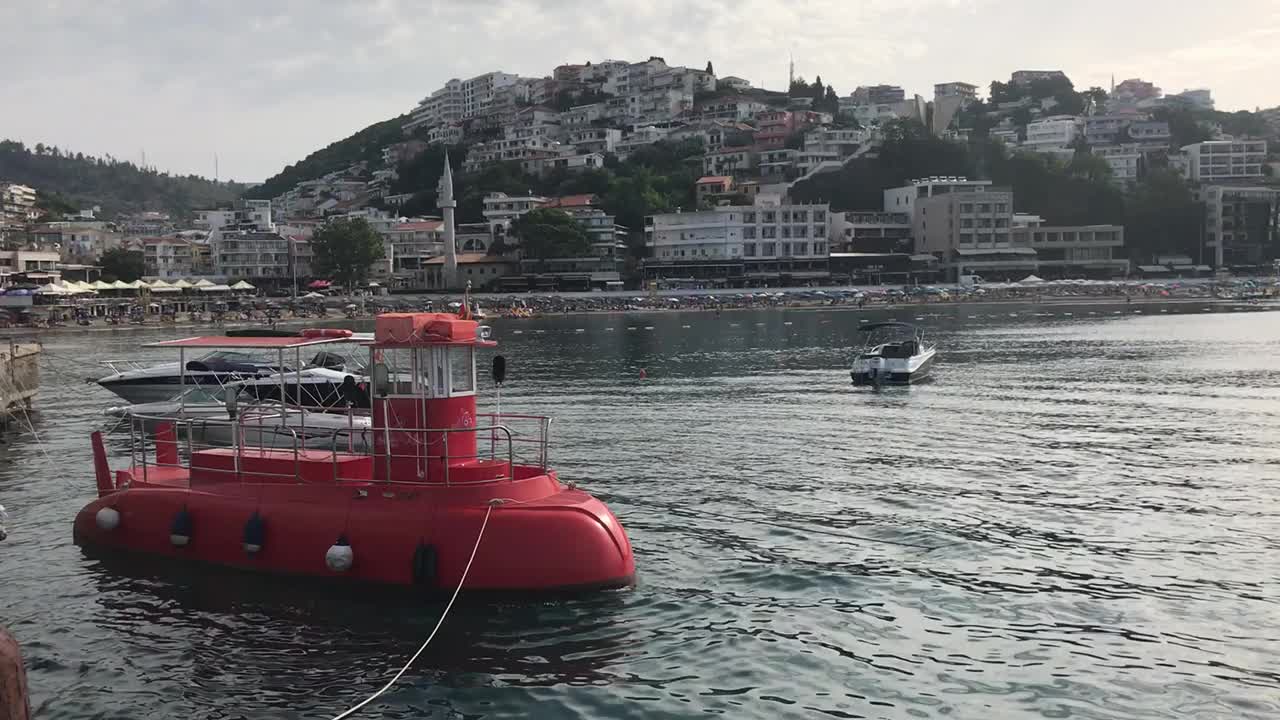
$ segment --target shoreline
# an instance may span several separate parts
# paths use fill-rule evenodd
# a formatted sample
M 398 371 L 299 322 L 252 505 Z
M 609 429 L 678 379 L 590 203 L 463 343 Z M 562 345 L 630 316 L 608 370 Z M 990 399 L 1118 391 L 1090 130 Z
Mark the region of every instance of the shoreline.
M 1062 307 L 1066 306 L 1127 307 L 1137 308 L 1196 304 L 1214 307 L 1248 306 L 1260 310 L 1280 307 L 1280 303 L 1217 298 L 1185 297 L 1162 297 L 1088 296 L 1073 297 L 1056 296 L 1036 298 L 1018 297 L 970 299 L 938 302 L 921 302 L 869 303 L 863 306 L 852 303 L 795 302 L 789 303 L 731 306 L 700 305 L 683 307 L 655 307 L 583 309 L 540 312 L 526 318 L 498 313 L 490 314 L 482 322 L 505 320 L 535 320 L 539 318 L 599 315 L 648 315 L 769 310 L 894 312 L 907 310 L 936 312 L 948 308 L 976 308 L 998 306 Z M 331 322 L 344 326 L 354 323 L 373 321 L 375 315 L 364 315 L 352 318 L 341 315 L 320 318 L 291 318 L 277 321 L 272 325 L 255 321 L 226 322 L 220 325 L 188 321 L 169 323 L 70 325 L 40 328 L 0 328 L 0 338 L 9 339 L 36 338 L 76 332 L 131 332 L 161 330 L 203 330 L 195 334 L 220 334 L 228 330 L 257 328 L 289 330 L 320 326 Z

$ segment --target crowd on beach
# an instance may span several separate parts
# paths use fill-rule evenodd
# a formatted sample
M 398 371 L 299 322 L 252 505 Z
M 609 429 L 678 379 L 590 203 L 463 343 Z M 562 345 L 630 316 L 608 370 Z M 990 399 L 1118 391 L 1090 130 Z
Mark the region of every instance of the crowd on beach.
M 1275 280 L 1244 280 L 1221 283 L 1199 282 L 1130 282 L 1074 281 L 990 284 L 963 286 L 916 286 L 897 288 L 813 288 L 741 290 L 480 295 L 470 298 L 473 314 L 478 318 L 501 317 L 525 318 L 546 315 L 604 312 L 706 311 L 759 308 L 844 306 L 861 308 L 885 306 L 985 302 L 1064 302 L 1196 300 L 1258 300 L 1280 296 L 1280 287 Z M 8 322 L 8 326 L 32 328 L 104 325 L 108 326 L 186 324 L 221 326 L 250 324 L 273 327 L 280 323 L 312 322 L 327 319 L 361 320 L 386 312 L 423 311 L 457 312 L 465 298 L 454 295 L 411 295 L 349 296 L 312 294 L 297 300 L 249 297 L 192 308 L 166 304 L 118 304 L 105 314 L 91 314 L 79 306 L 58 306 Z

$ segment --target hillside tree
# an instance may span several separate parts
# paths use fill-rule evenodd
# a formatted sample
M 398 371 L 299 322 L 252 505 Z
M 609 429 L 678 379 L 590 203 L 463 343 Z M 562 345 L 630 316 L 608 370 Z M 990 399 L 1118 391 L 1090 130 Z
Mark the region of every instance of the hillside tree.
M 382 238 L 364 218 L 332 220 L 312 237 L 311 246 L 314 258 L 313 274 L 331 279 L 350 290 L 366 279 L 373 264 L 386 256 Z

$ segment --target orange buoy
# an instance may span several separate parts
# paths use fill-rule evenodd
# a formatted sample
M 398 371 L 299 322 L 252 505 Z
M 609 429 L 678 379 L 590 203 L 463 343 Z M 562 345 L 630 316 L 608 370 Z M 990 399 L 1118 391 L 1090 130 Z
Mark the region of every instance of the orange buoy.
M 4 629 L 0 627 L 0 720 L 27 720 L 31 717 L 25 671 L 20 649 L 15 639 Z

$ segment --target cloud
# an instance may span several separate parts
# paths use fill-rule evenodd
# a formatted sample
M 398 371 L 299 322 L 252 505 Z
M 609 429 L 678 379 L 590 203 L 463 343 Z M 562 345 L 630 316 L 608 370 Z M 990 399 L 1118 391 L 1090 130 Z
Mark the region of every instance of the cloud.
M 733 74 L 774 89 L 785 85 L 790 54 L 804 77 L 820 76 L 844 95 L 857 85 L 890 82 L 928 96 L 933 83 L 960 79 L 983 85 L 1021 67 L 1063 68 L 1081 85 L 1105 84 L 1110 74 L 1145 77 L 1171 89 L 1209 85 L 1224 106 L 1245 107 L 1280 103 L 1275 85 L 1259 80 L 1280 64 L 1280 17 L 1272 0 L 1237 0 L 1170 13 L 1159 0 L 1124 3 L 1089 0 L 1069 4 L 997 3 L 992 0 L 720 0 L 635 2 L 631 0 L 372 0 L 356 3 L 327 0 L 234 1 L 192 0 L 48 1 L 41 3 L 0 3 L 0 27 L 6 28 L 0 59 L 6 69 L 6 111 L 0 118 L 0 135 L 132 158 L 145 148 L 149 161 L 176 171 L 211 173 L 213 152 L 218 152 L 224 177 L 260 180 L 317 148 L 372 123 L 406 112 L 446 80 L 498 69 L 534 76 L 547 75 L 558 63 L 664 56 L 670 63 L 700 66 L 710 59 L 721 74 Z

